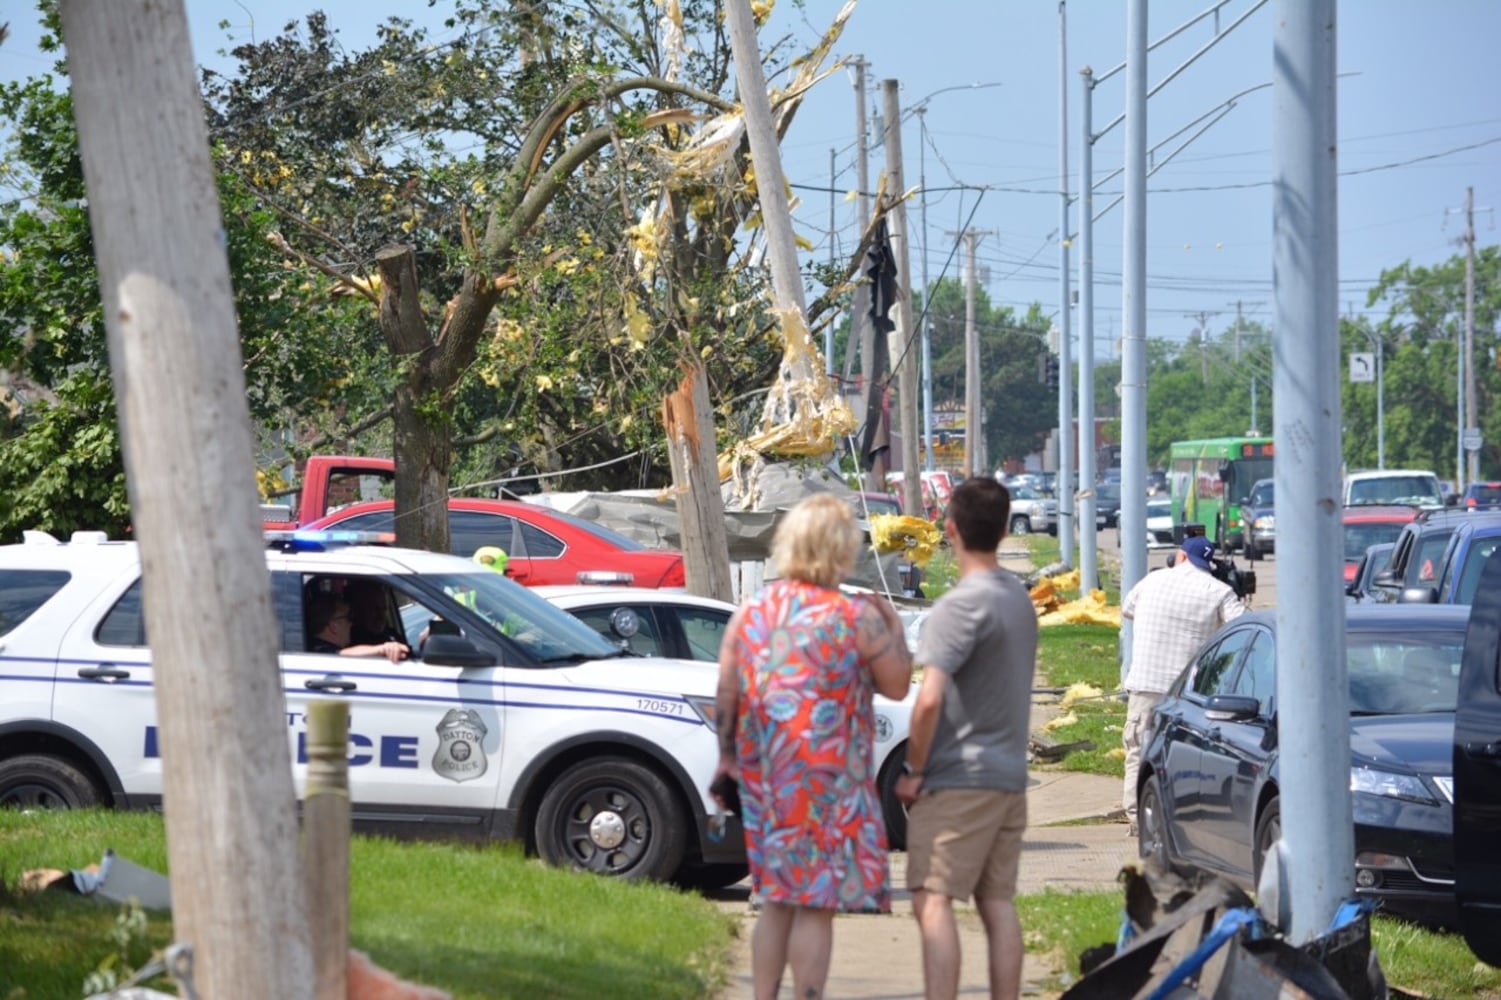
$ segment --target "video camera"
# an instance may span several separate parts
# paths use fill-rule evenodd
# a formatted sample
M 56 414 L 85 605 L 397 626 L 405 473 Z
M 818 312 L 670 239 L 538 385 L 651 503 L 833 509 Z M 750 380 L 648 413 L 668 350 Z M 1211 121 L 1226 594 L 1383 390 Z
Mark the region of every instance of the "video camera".
M 1210 572 L 1217 579 L 1231 587 L 1235 594 L 1242 599 L 1250 598 L 1256 592 L 1256 573 L 1252 570 L 1239 568 L 1230 558 L 1222 558 L 1216 553 L 1210 560 L 1211 567 Z M 1183 526 L 1183 538 L 1206 536 L 1205 525 L 1196 523 L 1188 523 Z

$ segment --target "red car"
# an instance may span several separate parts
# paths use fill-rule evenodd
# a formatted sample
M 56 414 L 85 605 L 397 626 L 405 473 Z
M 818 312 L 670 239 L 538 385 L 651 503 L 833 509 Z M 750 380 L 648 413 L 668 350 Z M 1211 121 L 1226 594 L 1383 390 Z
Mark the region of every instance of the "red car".
M 1405 524 L 1416 519 L 1420 512 L 1419 508 L 1405 505 L 1357 505 L 1345 507 L 1343 513 L 1343 539 L 1344 581 L 1347 586 L 1352 582 L 1368 547 L 1375 544 L 1395 542 Z
M 606 583 L 652 588 L 683 587 L 686 583 L 684 562 L 680 552 L 648 549 L 633 539 L 568 513 L 521 501 L 474 498 L 450 498 L 449 507 L 451 553 L 468 558 L 482 545 L 500 546 L 509 558 L 505 574 L 523 585 Z M 394 532 L 394 500 L 355 503 L 304 526 L 310 529 L 329 528 Z

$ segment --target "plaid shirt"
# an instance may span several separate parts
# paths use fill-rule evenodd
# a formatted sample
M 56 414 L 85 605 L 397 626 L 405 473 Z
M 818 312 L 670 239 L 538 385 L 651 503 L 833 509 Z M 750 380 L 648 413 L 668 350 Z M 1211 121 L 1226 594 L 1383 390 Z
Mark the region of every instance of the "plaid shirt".
M 1133 621 L 1130 669 L 1123 686 L 1129 692 L 1165 693 L 1189 663 L 1195 652 L 1221 625 L 1241 615 L 1247 608 L 1230 587 L 1182 557 L 1173 567 L 1148 573 L 1126 596 L 1121 607 L 1122 616 Z

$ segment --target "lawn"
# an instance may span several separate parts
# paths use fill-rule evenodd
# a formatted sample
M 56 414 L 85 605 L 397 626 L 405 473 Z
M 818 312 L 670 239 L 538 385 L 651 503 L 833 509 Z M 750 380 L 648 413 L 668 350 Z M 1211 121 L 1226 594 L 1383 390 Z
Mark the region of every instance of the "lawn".
M 513 845 L 399 842 L 358 836 L 352 841 L 351 943 L 403 977 L 445 989 L 460 998 L 585 997 L 695 998 L 713 995 L 723 985 L 736 923 L 705 898 L 657 884 L 631 884 L 555 868 L 524 858 Z M 105 848 L 159 872 L 166 869 L 164 827 L 158 814 L 89 811 L 28 813 L 0 809 L 0 989 L 0 998 L 78 997 L 85 977 L 103 965 L 138 967 L 171 938 L 170 917 L 148 913 L 143 932 L 117 933 L 123 906 L 60 892 L 22 894 L 15 891 L 21 872 L 36 868 L 74 869 L 99 860 Z

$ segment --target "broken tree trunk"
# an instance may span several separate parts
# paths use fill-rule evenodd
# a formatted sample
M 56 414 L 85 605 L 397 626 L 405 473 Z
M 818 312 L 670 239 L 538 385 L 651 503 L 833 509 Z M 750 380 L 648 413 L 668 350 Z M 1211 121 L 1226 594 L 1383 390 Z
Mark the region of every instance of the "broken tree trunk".
M 733 600 L 723 500 L 720 492 L 713 412 L 710 404 L 706 371 L 701 364 L 690 362 L 685 365 L 685 375 L 677 390 L 663 400 L 663 416 L 674 483 L 688 590 L 698 595 L 728 601 Z

